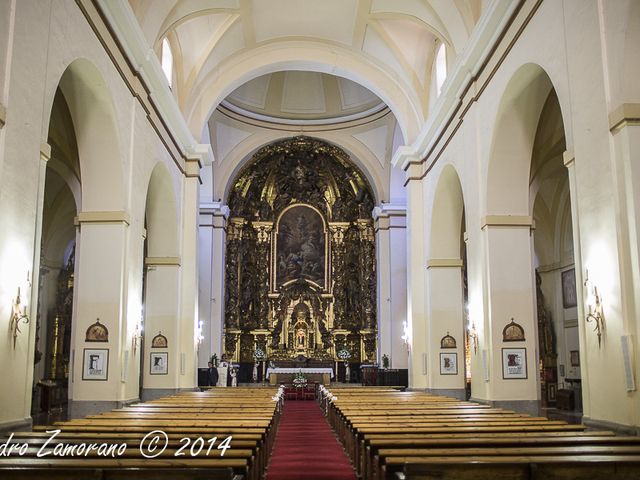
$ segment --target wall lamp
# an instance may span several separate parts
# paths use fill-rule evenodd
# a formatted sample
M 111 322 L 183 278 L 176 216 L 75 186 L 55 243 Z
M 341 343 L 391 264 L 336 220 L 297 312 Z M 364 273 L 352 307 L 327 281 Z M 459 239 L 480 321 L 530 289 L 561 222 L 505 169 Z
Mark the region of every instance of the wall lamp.
M 602 300 L 598 292 L 597 287 L 590 282 L 588 276 L 588 269 L 585 272 L 585 278 L 584 285 L 587 292 L 587 303 L 588 311 L 586 314 L 586 322 L 594 322 L 595 325 L 594 330 L 597 335 L 599 348 L 601 345 L 601 337 L 604 332 L 605 328 Z
M 24 320 L 24 324 L 29 324 L 29 318 L 27 314 L 27 304 L 21 306 L 20 287 L 18 287 L 17 295 L 13 303 L 12 308 L 11 318 L 10 325 L 10 331 L 13 338 L 13 348 L 15 349 L 16 345 L 16 341 L 19 333 L 21 333 L 20 326 L 20 322 Z

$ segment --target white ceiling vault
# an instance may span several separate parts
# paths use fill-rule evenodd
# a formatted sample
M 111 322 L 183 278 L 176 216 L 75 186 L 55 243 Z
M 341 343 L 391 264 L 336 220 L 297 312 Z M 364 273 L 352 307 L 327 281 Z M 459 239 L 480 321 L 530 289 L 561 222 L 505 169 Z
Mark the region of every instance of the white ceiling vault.
M 488 0 L 128 0 L 131 8 L 149 45 L 160 55 L 163 38 L 170 42 L 174 62 L 173 93 L 193 135 L 204 142 L 209 135 L 216 159 L 213 174 L 227 162 L 230 176 L 242 159 L 237 155 L 247 155 L 266 142 L 296 133 L 310 133 L 332 141 L 354 154 L 358 151 L 371 177 L 379 176 L 379 200 L 391 197 L 389 161 L 396 145 L 415 141 L 435 100 L 433 72 L 436 51 L 441 42 L 447 46 L 447 62 L 450 66 L 464 48 Z M 220 186 L 212 185 L 211 195 L 221 197 Z

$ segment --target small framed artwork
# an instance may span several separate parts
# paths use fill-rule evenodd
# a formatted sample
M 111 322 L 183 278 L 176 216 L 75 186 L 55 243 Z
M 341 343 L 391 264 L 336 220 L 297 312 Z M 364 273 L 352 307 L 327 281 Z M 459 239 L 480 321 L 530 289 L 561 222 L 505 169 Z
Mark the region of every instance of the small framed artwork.
M 104 381 L 108 380 L 108 357 L 109 349 L 93 349 L 85 348 L 83 351 L 83 369 L 82 380 L 87 380 Z
M 457 353 L 440 353 L 440 375 L 458 375 Z
M 150 353 L 150 374 L 155 375 L 164 375 L 168 374 L 168 352 L 158 352 L 156 353 Z
M 525 336 L 523 327 L 517 323 L 511 317 L 511 322 L 504 327 L 503 332 L 503 342 L 508 342 L 525 341 Z
M 547 389 L 548 396 L 547 400 L 550 402 L 556 402 L 556 392 L 557 394 L 556 384 L 548 384 L 548 391 Z
M 86 329 L 85 340 L 87 342 L 108 342 L 108 338 L 109 334 L 107 327 L 105 325 L 101 324 L 99 318 L 97 318 L 95 323 L 89 326 L 87 330 Z
M 502 348 L 503 379 L 527 379 L 526 348 Z
M 559 366 L 559 376 L 564 377 L 565 375 L 565 366 L 566 365 L 562 364 L 560 365 Z
M 444 336 L 441 340 L 441 348 L 443 349 L 447 349 L 456 348 L 457 343 L 454 337 L 453 337 L 447 332 L 446 336 Z
M 168 348 L 168 342 L 167 337 L 166 337 L 160 332 L 154 337 L 153 338 L 151 344 L 151 348 Z
M 571 269 L 562 272 L 561 277 L 563 304 L 564 309 L 575 307 L 577 306 L 576 281 L 575 276 L 575 269 Z
M 572 350 L 574 351 L 570 351 L 570 362 L 572 367 L 579 367 L 580 365 L 580 360 L 579 351 L 577 350 Z

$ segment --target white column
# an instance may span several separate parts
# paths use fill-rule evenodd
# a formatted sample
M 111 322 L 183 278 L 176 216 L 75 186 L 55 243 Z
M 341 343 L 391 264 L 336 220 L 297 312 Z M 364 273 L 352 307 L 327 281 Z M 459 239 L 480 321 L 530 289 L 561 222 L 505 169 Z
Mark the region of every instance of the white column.
M 180 259 L 168 257 L 147 257 L 145 261 L 146 275 L 145 285 L 144 326 L 144 334 L 145 338 L 142 364 L 143 368 L 143 401 L 174 393 L 179 386 L 180 365 L 179 330 L 179 304 L 176 300 L 176 296 L 180 290 Z M 167 353 L 167 374 L 151 374 L 151 353 Z M 167 338 L 167 348 L 152 348 L 152 340 L 160 334 Z
M 73 418 L 115 407 L 121 399 L 121 367 L 120 360 L 126 344 L 127 328 L 126 282 L 127 262 L 126 242 L 129 225 L 129 215 L 125 212 L 81 212 L 78 216 L 81 240 L 76 247 L 76 275 L 74 285 L 73 364 L 69 390 L 72 401 L 70 405 L 70 413 Z M 85 357 L 84 352 L 88 349 L 108 349 L 107 380 L 99 380 L 83 375 L 83 370 Z M 89 326 L 95 323 L 97 318 L 108 330 L 108 342 L 86 342 L 86 333 Z
M 201 257 L 199 264 L 199 318 L 204 322 L 205 338 L 200 348 L 199 359 L 199 366 L 204 367 L 214 353 L 220 358 L 222 351 L 222 338 L 224 323 L 224 287 L 225 263 L 226 224 L 229 214 L 229 207 L 218 202 L 200 204 L 200 245 L 199 249 Z
M 408 302 L 407 314 L 409 329 L 409 387 L 414 388 L 427 388 L 427 370 L 436 367 L 427 363 L 427 354 L 429 342 L 425 299 L 426 295 L 425 272 L 426 261 L 425 246 L 424 204 L 423 185 L 420 174 L 421 166 L 416 163 L 409 163 L 406 170 L 407 174 L 407 295 Z
M 462 259 L 436 259 L 432 258 L 427 263 L 427 282 L 428 290 L 427 301 L 431 342 L 428 362 L 432 365 L 429 377 L 429 385 L 432 390 L 447 395 L 453 395 L 464 400 L 465 381 L 464 376 L 464 341 L 462 281 Z M 456 340 L 456 348 L 441 349 L 441 341 L 447 334 Z M 456 363 L 456 374 L 453 368 L 441 368 L 441 354 L 445 354 L 447 359 Z
M 578 318 L 578 327 L 580 358 L 580 371 L 582 392 L 583 414 L 587 416 L 590 414 L 589 381 L 589 355 L 587 355 L 586 346 L 587 347 L 585 326 L 583 321 L 585 313 L 583 298 L 583 285 L 584 281 L 583 274 L 582 253 L 580 229 L 580 219 L 577 194 L 578 190 L 576 180 L 575 155 L 570 151 L 565 151 L 563 155 L 564 164 L 568 171 L 571 202 L 570 202 L 572 222 L 572 227 L 574 250 L 574 267 L 576 283 L 576 291 Z
M 533 409 L 537 406 L 533 402 L 538 400 L 537 337 L 537 323 L 535 303 L 535 281 L 532 262 L 531 217 L 507 215 L 490 215 L 483 218 L 482 225 L 485 243 L 485 320 L 483 326 L 478 328 L 481 342 L 481 348 L 487 351 L 489 374 L 489 396 L 486 400 L 497 402 L 512 402 L 515 407 L 521 409 Z M 526 348 L 526 379 L 503 379 L 503 348 Z M 503 342 L 503 330 L 512 319 L 524 328 L 525 341 L 513 342 Z
M 408 353 L 406 344 L 402 341 L 403 329 L 403 322 L 407 320 L 406 308 L 407 304 L 406 219 L 406 206 L 382 204 L 374 208 L 373 216 L 375 223 L 378 285 L 378 362 L 382 365 L 382 355 L 388 355 L 391 368 L 407 368 L 408 362 Z
M 201 165 L 200 160 L 191 158 L 186 160 L 186 174 L 183 180 L 182 220 L 181 285 L 180 294 L 179 333 L 179 346 L 180 350 L 178 359 L 179 379 L 179 388 L 190 389 L 197 387 L 197 353 L 199 345 L 196 336 L 198 324 L 198 231 L 199 186 L 200 182 L 199 173 Z

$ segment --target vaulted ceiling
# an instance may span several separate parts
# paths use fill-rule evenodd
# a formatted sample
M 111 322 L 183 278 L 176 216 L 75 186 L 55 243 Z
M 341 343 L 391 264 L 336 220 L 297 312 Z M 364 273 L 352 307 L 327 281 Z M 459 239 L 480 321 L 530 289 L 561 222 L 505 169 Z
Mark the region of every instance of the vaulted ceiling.
M 213 198 L 222 195 L 224 185 L 247 156 L 266 142 L 294 134 L 310 134 L 338 144 L 360 160 L 381 200 L 393 198 L 391 157 L 397 145 L 408 144 L 416 139 L 436 98 L 433 69 L 440 44 L 446 45 L 447 64 L 452 65 L 465 46 L 488 0 L 128 0 L 148 43 L 160 57 L 164 38 L 170 43 L 174 61 L 172 90 L 192 132 L 203 141 L 210 139 L 216 159 L 212 174 L 215 179 L 209 191 Z

